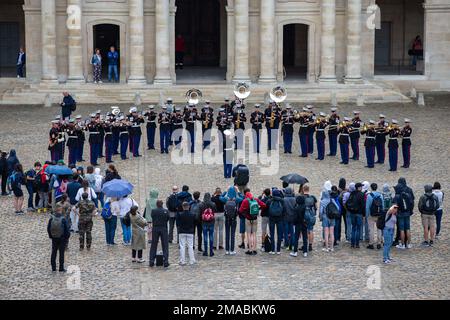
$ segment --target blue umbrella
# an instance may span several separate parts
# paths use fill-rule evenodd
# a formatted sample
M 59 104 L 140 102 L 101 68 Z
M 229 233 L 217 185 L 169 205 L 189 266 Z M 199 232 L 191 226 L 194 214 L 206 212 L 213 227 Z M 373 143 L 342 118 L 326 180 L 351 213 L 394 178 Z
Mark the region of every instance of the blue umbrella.
M 133 188 L 132 184 L 125 180 L 119 179 L 114 179 L 108 182 L 107 182 L 103 185 L 102 192 L 108 197 L 114 197 L 118 198 L 126 196 L 132 193 Z
M 45 170 L 45 172 L 49 174 L 60 175 L 72 175 L 73 173 L 71 169 L 66 166 L 62 165 L 51 165 L 53 166 L 48 166 Z

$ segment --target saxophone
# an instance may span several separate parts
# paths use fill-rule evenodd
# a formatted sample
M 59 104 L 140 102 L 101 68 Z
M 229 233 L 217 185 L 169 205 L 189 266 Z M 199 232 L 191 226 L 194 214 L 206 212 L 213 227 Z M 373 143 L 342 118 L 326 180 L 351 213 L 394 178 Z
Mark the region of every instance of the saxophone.
M 269 124 L 270 122 L 270 128 L 273 128 L 274 126 L 275 116 L 275 114 L 272 107 L 271 113 L 270 120 Z
M 207 129 L 209 124 L 209 113 L 205 113 L 205 115 L 204 128 Z
M 237 127 L 239 130 L 240 126 L 240 121 L 241 123 L 240 116 L 240 110 L 238 110 L 237 115 L 237 119 L 236 124 L 237 122 Z

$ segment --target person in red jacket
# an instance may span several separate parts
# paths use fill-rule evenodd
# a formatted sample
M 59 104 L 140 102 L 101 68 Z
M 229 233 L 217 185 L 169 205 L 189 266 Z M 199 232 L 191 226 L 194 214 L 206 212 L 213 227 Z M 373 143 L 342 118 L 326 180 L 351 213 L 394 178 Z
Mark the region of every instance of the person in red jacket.
M 252 193 L 248 192 L 245 195 L 245 199 L 243 200 L 239 209 L 239 214 L 245 217 L 246 221 L 246 228 L 245 228 L 247 235 L 249 249 L 245 254 L 252 255 L 257 255 L 256 246 L 257 221 L 258 214 L 252 214 L 251 209 L 251 205 L 255 200 L 258 205 L 260 210 L 266 209 L 266 204 L 258 198 L 253 197 Z
M 175 56 L 176 64 L 175 69 L 179 68 L 182 69 L 183 69 L 183 65 L 185 48 L 185 41 L 181 34 L 178 34 L 176 39 L 175 42 Z

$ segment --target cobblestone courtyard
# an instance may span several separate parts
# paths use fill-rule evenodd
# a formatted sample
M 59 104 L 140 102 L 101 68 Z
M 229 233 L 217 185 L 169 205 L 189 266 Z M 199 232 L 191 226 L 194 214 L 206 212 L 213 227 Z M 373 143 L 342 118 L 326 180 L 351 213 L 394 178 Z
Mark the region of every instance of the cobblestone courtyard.
M 178 267 L 178 251 L 175 244 L 170 247 L 170 267 L 166 270 L 131 263 L 131 249 L 121 246 L 105 247 L 103 221 L 98 217 L 94 222 L 92 252 L 78 252 L 77 237 L 70 237 L 70 249 L 66 254 L 66 267 L 77 265 L 81 272 L 81 289 L 69 290 L 67 285 L 70 275 L 53 274 L 50 270 L 50 242 L 46 233 L 47 215 L 35 213 L 17 217 L 14 213 L 12 197 L 1 197 L 0 204 L 0 299 L 7 299 L 413 299 L 450 299 L 450 236 L 449 201 L 445 203 L 441 237 L 436 242 L 433 248 L 420 248 L 422 237 L 420 216 L 417 212 L 412 218 L 412 249 L 403 251 L 393 248 L 393 257 L 397 262 L 387 266 L 383 265 L 380 251 L 366 250 L 364 244 L 359 251 L 351 251 L 348 244 L 341 244 L 334 253 L 322 253 L 320 243 L 316 241 L 313 253 L 306 258 L 291 258 L 286 250 L 279 257 L 263 254 L 248 257 L 241 249 L 235 257 L 225 256 L 223 251 L 218 251 L 212 259 L 197 254 L 198 264 L 192 267 Z M 406 117 L 413 120 L 412 167 L 407 170 L 401 168 L 395 173 L 388 172 L 388 164 L 371 169 L 365 168 L 365 156 L 347 166 L 339 165 L 339 159 L 327 157 L 324 161 L 316 161 L 314 156 L 306 159 L 298 157 L 298 135 L 294 135 L 294 151 L 292 155 L 280 155 L 280 171 L 274 176 L 261 176 L 255 166 L 250 166 L 252 176 L 249 186 L 256 195 L 265 187 L 281 185 L 279 177 L 292 172 L 303 174 L 309 179 L 313 194 L 318 196 L 324 181 L 330 179 L 335 185 L 342 176 L 349 182 L 366 180 L 381 185 L 386 182 L 393 186 L 401 176 L 405 177 L 418 198 L 422 193 L 424 184 L 440 181 L 444 192 L 448 193 L 450 182 L 448 172 L 450 165 L 448 153 L 450 149 L 450 94 L 426 95 L 426 107 L 420 107 L 415 104 L 397 105 L 371 105 L 361 108 L 363 121 L 377 120 L 379 113 L 384 113 L 389 120 L 395 118 L 401 121 Z M 203 165 L 173 165 L 168 155 L 162 155 L 157 151 L 142 151 L 143 157 L 124 161 L 114 159 L 122 177 L 136 185 L 135 198 L 142 206 L 150 187 L 157 187 L 164 200 L 173 185 L 189 184 L 191 191 L 211 192 L 218 186 L 225 188 L 230 182 L 223 179 L 221 166 Z M 16 149 L 19 158 L 27 169 L 37 160 L 44 161 L 48 158 L 47 141 L 49 122 L 59 111 L 58 107 L 47 108 L 35 106 L 0 106 L 0 150 Z M 367 268 L 374 265 L 379 266 L 381 274 L 381 289 L 369 289 Z M 85 117 L 99 106 L 78 106 L 77 112 Z M 343 105 L 338 109 L 341 116 L 350 115 L 355 106 Z M 318 222 L 315 228 L 315 238 L 319 240 L 322 229 Z M 316 106 L 316 112 L 329 111 L 326 105 Z M 121 240 L 121 230 L 117 228 L 116 240 Z M 144 134 L 141 149 L 147 145 Z M 100 168 L 105 169 L 104 158 Z

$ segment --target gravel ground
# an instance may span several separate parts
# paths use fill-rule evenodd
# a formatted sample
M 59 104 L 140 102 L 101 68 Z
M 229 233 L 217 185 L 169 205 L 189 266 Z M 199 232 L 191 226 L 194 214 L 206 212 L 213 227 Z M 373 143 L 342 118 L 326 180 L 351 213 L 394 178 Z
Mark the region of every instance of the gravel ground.
M 12 197 L 1 197 L 0 202 L 0 299 L 230 299 L 254 298 L 259 299 L 450 299 L 449 236 L 448 201 L 444 208 L 443 231 L 433 248 L 422 248 L 420 215 L 416 213 L 412 218 L 412 237 L 413 249 L 403 251 L 393 248 L 394 265 L 383 266 L 380 251 L 363 249 L 352 252 L 347 244 L 341 244 L 334 253 L 323 253 L 317 241 L 313 253 L 307 258 L 291 258 L 285 250 L 280 257 L 263 254 L 247 257 L 241 249 L 235 257 L 224 256 L 224 252 L 218 250 L 214 258 L 206 258 L 198 255 L 198 265 L 191 267 L 178 267 L 178 252 L 175 244 L 170 247 L 170 269 L 149 269 L 147 265 L 132 264 L 129 249 L 120 245 L 112 248 L 105 246 L 103 223 L 100 218 L 94 221 L 92 252 L 78 252 L 76 236 L 71 238 L 70 249 L 66 255 L 66 266 L 76 266 L 80 269 L 81 289 L 70 290 L 72 275 L 52 274 L 49 267 L 50 243 L 46 233 L 47 215 L 34 213 L 18 216 L 14 215 Z M 365 167 L 365 156 L 347 166 L 339 165 L 339 159 L 327 157 L 324 161 L 315 161 L 315 155 L 306 159 L 298 157 L 299 138 L 295 135 L 293 155 L 280 154 L 280 169 L 275 175 L 260 175 L 257 164 L 249 166 L 252 174 L 249 186 L 257 195 L 265 187 L 280 186 L 279 176 L 293 172 L 301 173 L 309 179 L 313 194 L 318 196 L 324 181 L 330 179 L 335 185 L 342 176 L 349 181 L 367 181 L 394 185 L 400 177 L 405 177 L 418 198 L 422 192 L 424 184 L 440 181 L 445 192 L 450 186 L 448 177 L 450 140 L 449 110 L 450 94 L 437 93 L 426 96 L 426 107 L 409 104 L 368 105 L 361 108 L 363 120 L 377 119 L 379 113 L 401 120 L 406 117 L 413 120 L 412 150 L 412 164 L 410 169 L 401 169 L 394 173 L 389 172 L 387 163 L 370 170 Z M 136 185 L 135 199 L 142 204 L 151 187 L 157 187 L 165 199 L 172 185 L 189 185 L 191 191 L 211 192 L 218 186 L 225 188 L 231 183 L 223 179 L 221 165 L 175 165 L 170 160 L 170 155 L 161 155 L 158 150 L 144 151 L 146 139 L 144 134 L 141 146 L 143 157 L 124 161 L 117 158 L 115 163 L 121 175 Z M 47 141 L 49 122 L 59 111 L 57 107 L 47 108 L 39 106 L 0 106 L 0 150 L 15 149 L 26 169 L 37 160 L 44 161 L 48 158 Z M 368 289 L 368 266 L 380 267 L 381 289 Z M 85 116 L 98 109 L 98 105 L 79 105 L 76 112 Z M 341 105 L 339 115 L 350 115 L 355 106 Z M 318 222 L 315 228 L 315 235 L 318 240 L 322 230 Z M 327 106 L 318 104 L 315 112 L 328 111 Z M 118 227 L 116 240 L 120 240 L 121 232 Z M 101 169 L 106 168 L 102 158 Z M 110 107 L 100 106 L 103 111 Z

